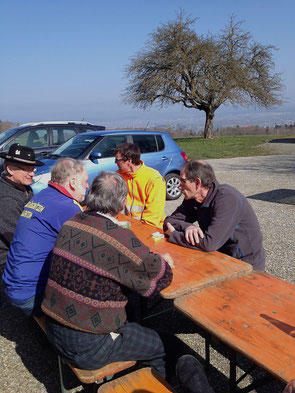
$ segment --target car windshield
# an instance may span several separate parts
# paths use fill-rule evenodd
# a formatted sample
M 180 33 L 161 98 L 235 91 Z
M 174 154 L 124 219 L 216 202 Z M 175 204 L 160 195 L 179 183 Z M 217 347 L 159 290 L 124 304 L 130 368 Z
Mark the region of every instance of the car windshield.
M 78 158 L 83 151 L 91 144 L 96 140 L 98 139 L 98 135 L 91 135 L 79 134 L 72 138 L 55 150 L 54 151 L 49 157 L 65 157 Z
M 17 128 L 12 128 L 8 130 L 7 130 L 4 132 L 0 134 L 0 144 L 1 144 L 11 136 L 19 129 Z

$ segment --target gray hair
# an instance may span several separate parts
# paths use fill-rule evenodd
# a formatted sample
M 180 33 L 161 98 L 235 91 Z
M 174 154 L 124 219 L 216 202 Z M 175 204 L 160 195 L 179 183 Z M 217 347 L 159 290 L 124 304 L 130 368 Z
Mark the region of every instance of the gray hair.
M 72 158 L 60 158 L 52 168 L 51 171 L 51 181 L 56 183 L 60 185 L 64 185 L 69 178 L 78 174 L 82 174 L 83 170 L 84 170 L 84 166 L 82 162 L 74 159 Z
M 203 187 L 210 188 L 212 187 L 213 183 L 216 179 L 214 172 L 214 171 L 211 165 L 203 161 L 199 160 L 191 160 L 184 164 L 182 168 L 188 180 L 193 181 L 198 177 L 201 181 Z
M 123 204 L 126 198 L 128 192 L 127 185 L 125 181 L 122 176 L 115 172 L 109 171 L 102 171 L 98 176 L 94 178 L 91 185 L 90 190 L 86 197 L 86 203 L 88 208 L 92 210 L 97 211 L 104 214 L 109 214 L 115 217 L 123 208 Z

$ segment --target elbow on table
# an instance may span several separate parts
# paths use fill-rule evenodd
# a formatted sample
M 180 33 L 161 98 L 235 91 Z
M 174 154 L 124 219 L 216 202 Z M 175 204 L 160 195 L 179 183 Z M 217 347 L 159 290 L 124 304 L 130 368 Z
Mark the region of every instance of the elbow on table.
M 217 248 L 215 244 L 200 244 L 200 248 L 204 251 L 206 252 L 210 252 L 217 251 L 218 248 Z

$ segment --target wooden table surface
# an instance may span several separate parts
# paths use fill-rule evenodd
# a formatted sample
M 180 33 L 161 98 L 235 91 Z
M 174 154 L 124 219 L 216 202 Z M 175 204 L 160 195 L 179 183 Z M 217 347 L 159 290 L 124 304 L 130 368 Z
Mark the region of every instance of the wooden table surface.
M 151 234 L 158 231 L 154 227 L 144 224 L 139 221 L 130 218 L 120 214 L 118 218 L 119 221 L 128 221 L 132 223 L 130 228 L 143 243 L 149 247 L 151 251 L 162 254 L 168 252 L 174 261 L 173 276 L 172 284 L 161 292 L 162 297 L 168 299 L 173 299 L 177 297 L 217 283 L 229 279 L 247 274 L 252 271 L 252 265 L 218 252 L 205 252 L 191 249 L 172 244 L 166 238 L 156 241 L 152 238 Z
M 253 274 L 220 283 L 216 286 L 200 290 L 192 294 L 178 298 L 173 302 L 176 308 L 219 339 L 257 364 L 281 380 L 286 383 L 295 377 L 295 285 L 289 283 L 262 272 L 253 272 Z

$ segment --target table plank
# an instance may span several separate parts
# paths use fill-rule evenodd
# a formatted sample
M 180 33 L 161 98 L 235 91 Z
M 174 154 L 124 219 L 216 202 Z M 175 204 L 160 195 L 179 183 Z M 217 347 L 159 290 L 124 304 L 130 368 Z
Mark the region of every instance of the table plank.
M 151 234 L 157 231 L 163 232 L 161 230 L 145 224 L 124 215 L 119 215 L 119 221 L 124 221 L 128 220 L 131 224 L 131 229 L 141 241 L 149 247 L 154 253 L 169 253 L 174 262 L 173 275 L 173 279 L 171 285 L 159 293 L 164 299 L 173 299 L 177 297 L 194 291 L 198 289 L 213 285 L 222 281 L 247 274 L 252 271 L 252 265 L 218 252 L 204 252 L 183 247 L 170 243 L 166 238 L 156 241 L 152 238 Z
M 281 380 L 286 383 L 295 376 L 295 285 L 289 283 L 262 272 L 254 272 L 253 274 L 220 283 L 214 287 L 203 289 L 192 294 L 177 298 L 174 302 L 175 307 L 199 325 L 242 354 Z

